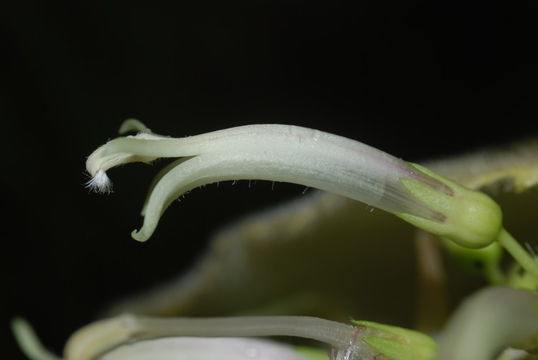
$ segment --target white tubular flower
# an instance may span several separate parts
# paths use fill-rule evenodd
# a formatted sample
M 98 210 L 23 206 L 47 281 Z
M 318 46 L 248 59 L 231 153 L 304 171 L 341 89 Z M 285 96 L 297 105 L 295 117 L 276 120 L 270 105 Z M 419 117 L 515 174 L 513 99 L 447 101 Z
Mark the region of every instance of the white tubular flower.
M 158 158 L 180 158 L 158 174 L 143 210 L 144 222 L 141 229 L 131 234 L 137 241 L 145 241 L 152 235 L 162 214 L 171 202 L 187 191 L 202 185 L 227 180 L 265 180 L 295 183 L 324 190 L 348 197 L 395 214 L 408 214 L 416 218 L 425 219 L 435 224 L 444 222 L 446 216 L 422 201 L 400 180 L 405 179 L 425 186 L 435 192 L 449 197 L 453 196 L 453 190 L 442 182 L 408 163 L 362 143 L 342 137 L 315 130 L 290 125 L 249 125 L 183 138 L 171 138 L 153 134 L 138 122 L 134 128 L 143 131 L 135 136 L 121 137 L 110 141 L 91 154 L 86 163 L 88 172 L 97 179 L 91 184 L 100 191 L 106 170 L 121 164 L 136 161 L 148 162 Z
M 253 358 L 264 360 L 304 360 L 325 358 L 322 349 L 299 350 L 280 343 L 247 339 L 251 337 L 270 336 L 280 336 L 304 338 L 328 344 L 331 350 L 325 359 L 338 360 L 373 360 L 377 359 L 404 360 L 433 360 L 435 356 L 435 342 L 426 335 L 411 330 L 369 322 L 359 322 L 354 326 L 314 317 L 300 316 L 233 317 L 211 318 L 162 318 L 122 315 L 117 317 L 94 322 L 76 331 L 67 341 L 64 351 L 64 360 L 135 360 L 170 360 L 174 359 L 197 360 L 242 360 Z M 23 352 L 32 360 L 63 360 L 45 349 L 40 343 L 30 326 L 23 319 L 18 319 L 13 322 L 13 330 Z
M 31 360 L 174 360 L 178 359 L 191 360 L 249 360 L 254 358 L 261 360 L 307 360 L 311 359 L 307 354 L 303 356 L 303 351 L 286 344 L 265 340 L 246 338 L 224 337 L 200 337 L 184 336 L 168 337 L 171 331 L 169 327 L 152 334 L 155 329 L 142 329 L 140 323 L 125 321 L 126 316 L 115 319 L 96 322 L 76 332 L 68 342 L 63 359 L 44 348 L 31 327 L 25 320 L 18 318 L 13 321 L 12 326 L 15 337 L 25 355 Z M 323 354 L 322 350 L 311 349 L 312 353 Z M 189 329 L 181 328 L 176 332 L 187 333 Z M 225 328 L 220 328 L 220 332 L 226 337 Z M 170 318 L 165 325 L 173 323 Z
M 357 331 L 357 327 L 319 318 L 302 316 L 237 317 L 209 318 L 165 318 L 145 317 L 133 315 L 122 315 L 117 317 L 98 321 L 81 328 L 72 335 L 67 342 L 64 350 L 65 360 L 91 360 L 116 348 L 121 345 L 165 337 L 171 338 L 184 337 L 234 337 L 287 336 L 307 338 L 328 344 L 333 348 L 339 351 L 348 349 Z M 213 354 L 213 358 L 218 359 L 219 352 Z

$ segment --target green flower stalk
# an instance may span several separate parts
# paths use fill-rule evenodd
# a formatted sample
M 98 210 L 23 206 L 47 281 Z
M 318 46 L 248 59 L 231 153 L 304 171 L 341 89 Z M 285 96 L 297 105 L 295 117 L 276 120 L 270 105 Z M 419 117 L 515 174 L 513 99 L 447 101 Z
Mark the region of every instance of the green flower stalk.
M 198 186 L 225 180 L 269 180 L 295 183 L 328 191 L 360 201 L 394 214 L 417 227 L 471 249 L 483 248 L 497 241 L 534 277 L 538 279 L 538 263 L 502 228 L 502 213 L 498 205 L 484 193 L 468 189 L 419 165 L 411 164 L 357 141 L 311 129 L 286 125 L 252 125 L 232 128 L 184 138 L 172 138 L 155 134 L 137 120 L 127 120 L 119 131 L 138 130 L 138 135 L 117 138 L 100 147 L 89 156 L 86 167 L 92 177 L 89 186 L 99 192 L 110 191 L 110 182 L 105 172 L 114 166 L 135 161 L 149 162 L 158 158 L 179 158 L 159 173 L 151 187 L 142 211 L 144 221 L 141 229 L 133 231 L 132 236 L 139 241 L 146 241 L 153 233 L 161 216 L 170 204 L 182 194 Z
M 501 268 L 503 249 L 499 242 L 495 242 L 483 248 L 477 249 L 470 249 L 459 245 L 446 239 L 443 239 L 443 244 L 445 249 L 456 261 L 461 267 L 466 269 L 471 272 L 484 275 L 490 284 L 499 285 L 507 282 L 511 284 L 512 279 L 507 279 Z

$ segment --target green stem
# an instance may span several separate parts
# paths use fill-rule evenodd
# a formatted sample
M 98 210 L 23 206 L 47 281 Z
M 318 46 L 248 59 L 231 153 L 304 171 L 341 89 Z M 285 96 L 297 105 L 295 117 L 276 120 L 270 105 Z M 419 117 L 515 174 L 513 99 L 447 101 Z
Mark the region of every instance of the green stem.
M 506 283 L 506 278 L 501 269 L 500 270 L 500 265 L 497 263 L 493 265 L 488 267 L 485 271 L 485 275 L 488 282 L 493 285 L 502 285 Z
M 520 244 L 503 228 L 499 234 L 498 239 L 499 243 L 506 249 L 519 264 L 522 268 L 538 280 L 538 264 L 532 256 L 522 248 Z

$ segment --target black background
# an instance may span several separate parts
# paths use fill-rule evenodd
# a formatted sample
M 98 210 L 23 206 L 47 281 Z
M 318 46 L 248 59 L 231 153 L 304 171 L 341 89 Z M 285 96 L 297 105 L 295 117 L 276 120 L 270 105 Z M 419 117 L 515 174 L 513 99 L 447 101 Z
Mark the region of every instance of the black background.
M 22 359 L 9 333 L 8 320 L 17 313 L 26 316 L 35 326 L 45 342 L 58 352 L 69 333 L 92 319 L 98 311 L 117 297 L 178 274 L 197 258 L 214 230 L 245 213 L 301 194 L 303 187 L 259 182 L 250 188 L 246 182 L 222 184 L 195 191 L 169 209 L 151 241 L 142 245 L 129 238 L 130 231 L 140 225 L 139 211 L 148 183 L 159 166 L 131 165 L 110 171 L 116 192 L 106 197 L 88 193 L 85 187 L 84 160 L 94 148 L 115 136 L 122 119 L 137 117 L 158 133 L 177 136 L 192 135 L 221 128 L 254 123 L 284 123 L 316 128 L 362 141 L 409 160 L 432 158 L 537 134 L 537 58 L 533 55 L 536 45 L 536 3 L 531 1 L 389 1 L 246 1 L 175 1 L 172 6 L 100 1 L 4 2 L 0 14 L 0 100 L 3 208 L 0 340 L 2 359 Z

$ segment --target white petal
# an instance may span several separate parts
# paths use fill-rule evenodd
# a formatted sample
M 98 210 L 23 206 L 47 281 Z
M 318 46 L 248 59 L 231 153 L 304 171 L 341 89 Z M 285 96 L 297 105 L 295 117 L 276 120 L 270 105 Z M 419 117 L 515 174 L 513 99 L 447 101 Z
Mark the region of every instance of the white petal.
M 176 338 L 164 338 L 139 342 L 122 346 L 102 356 L 100 360 L 308 360 L 289 346 L 274 342 L 253 339 L 237 338 L 213 338 L 180 337 Z

